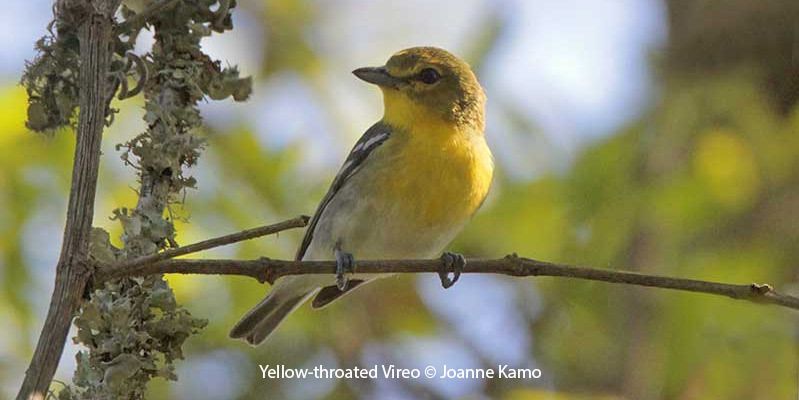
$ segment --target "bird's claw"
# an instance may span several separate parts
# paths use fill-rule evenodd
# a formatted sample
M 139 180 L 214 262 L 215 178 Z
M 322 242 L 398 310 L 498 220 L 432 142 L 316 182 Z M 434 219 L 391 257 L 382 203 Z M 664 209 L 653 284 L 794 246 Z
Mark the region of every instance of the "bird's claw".
M 336 265 L 336 286 L 342 292 L 346 290 L 349 279 L 346 274 L 354 272 L 354 266 L 355 264 L 353 254 L 337 250 L 335 251 Z
M 452 287 L 458 280 L 466 263 L 464 256 L 458 253 L 444 252 L 441 257 L 443 264 L 438 272 L 439 277 L 441 281 L 442 287 L 446 289 Z M 452 279 L 449 276 L 449 272 L 453 273 Z

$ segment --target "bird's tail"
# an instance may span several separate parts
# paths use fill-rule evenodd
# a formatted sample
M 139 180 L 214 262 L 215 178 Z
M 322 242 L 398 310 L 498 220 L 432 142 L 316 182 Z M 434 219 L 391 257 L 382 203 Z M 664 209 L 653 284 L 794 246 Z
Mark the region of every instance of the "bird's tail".
M 258 345 L 268 337 L 291 312 L 307 300 L 319 288 L 314 282 L 304 277 L 284 277 L 278 281 L 269 294 L 258 304 L 247 313 L 243 317 L 232 329 L 229 335 L 232 338 L 242 338 L 252 345 Z

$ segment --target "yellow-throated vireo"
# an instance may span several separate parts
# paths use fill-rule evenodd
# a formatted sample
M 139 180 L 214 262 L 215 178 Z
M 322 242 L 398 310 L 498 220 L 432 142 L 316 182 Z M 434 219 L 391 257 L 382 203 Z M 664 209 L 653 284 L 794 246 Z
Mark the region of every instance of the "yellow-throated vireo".
M 254 346 L 264 341 L 288 314 L 312 296 L 314 309 L 324 306 L 360 285 L 385 275 L 355 274 L 351 280 L 344 277 L 344 272 L 352 271 L 354 255 L 361 259 L 431 258 L 439 254 L 463 227 L 485 199 L 492 179 L 494 161 L 484 138 L 484 116 L 485 94 L 469 65 L 447 51 L 432 47 L 415 47 L 395 53 L 383 67 L 358 68 L 353 72 L 358 78 L 378 86 L 383 94 L 385 116 L 364 133 L 352 149 L 310 222 L 296 257 L 300 260 L 337 260 L 338 272 L 335 285 L 329 275 L 304 275 L 283 277 L 277 281 L 268 296 L 246 314 L 230 333 L 232 338 L 242 338 Z M 464 263 L 463 256 L 445 252 L 442 257 L 447 268 L 440 273 L 444 288 L 452 285 Z M 450 268 L 456 275 L 451 280 L 446 273 Z

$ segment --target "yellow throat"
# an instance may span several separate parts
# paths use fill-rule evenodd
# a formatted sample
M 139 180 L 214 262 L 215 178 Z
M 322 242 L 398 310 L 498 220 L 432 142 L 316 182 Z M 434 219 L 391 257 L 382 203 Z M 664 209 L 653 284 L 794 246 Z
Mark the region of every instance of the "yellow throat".
M 425 226 L 439 226 L 443 228 L 462 224 L 479 208 L 487 193 L 492 179 L 493 163 L 491 154 L 484 140 L 482 119 L 477 126 L 459 124 L 454 121 L 447 121 L 437 114 L 415 104 L 409 98 L 389 89 L 384 89 L 385 112 L 383 122 L 392 128 L 392 137 L 384 150 L 398 159 L 391 164 L 402 167 L 392 173 L 395 179 L 379 183 L 379 189 L 387 199 L 402 199 L 397 206 L 404 209 L 400 214 L 409 216 Z

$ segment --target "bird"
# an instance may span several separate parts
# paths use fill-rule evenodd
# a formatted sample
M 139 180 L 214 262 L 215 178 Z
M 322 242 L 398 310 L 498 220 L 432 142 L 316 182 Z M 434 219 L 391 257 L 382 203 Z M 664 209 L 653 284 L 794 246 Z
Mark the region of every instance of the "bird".
M 245 315 L 232 329 L 229 336 L 257 345 L 263 342 L 292 311 L 315 295 L 312 308 L 324 307 L 366 283 L 391 274 L 358 274 L 355 259 L 399 259 L 440 257 L 443 261 L 439 276 L 445 289 L 453 285 L 466 263 L 462 255 L 443 251 L 483 204 L 493 180 L 494 161 L 484 136 L 486 95 L 469 64 L 444 49 L 433 47 L 412 47 L 393 54 L 383 66 L 358 68 L 352 72 L 357 78 L 377 86 L 382 91 L 384 115 L 361 136 L 348 155 L 310 220 L 295 260 L 336 260 L 335 283 L 330 275 L 310 274 L 283 277 L 277 280 L 268 295 Z

